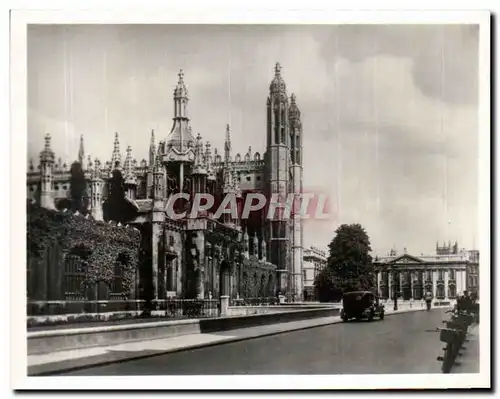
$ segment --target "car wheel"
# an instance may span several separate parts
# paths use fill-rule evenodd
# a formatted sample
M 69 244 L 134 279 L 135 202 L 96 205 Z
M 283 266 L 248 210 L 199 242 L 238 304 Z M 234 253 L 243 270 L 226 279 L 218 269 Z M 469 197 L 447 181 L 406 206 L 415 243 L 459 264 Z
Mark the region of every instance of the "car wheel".
M 380 316 L 380 320 L 383 320 L 384 318 L 384 313 L 381 313 Z
M 372 321 L 374 317 L 374 313 L 372 312 L 371 312 L 368 317 L 368 321 Z

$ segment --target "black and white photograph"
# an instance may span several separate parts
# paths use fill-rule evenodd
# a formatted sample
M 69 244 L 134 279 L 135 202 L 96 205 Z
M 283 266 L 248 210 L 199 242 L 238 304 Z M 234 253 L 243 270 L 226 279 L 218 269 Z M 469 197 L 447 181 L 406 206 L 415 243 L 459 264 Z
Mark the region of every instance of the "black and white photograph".
M 271 23 L 251 14 L 243 22 L 224 17 L 165 19 L 153 13 L 125 18 L 110 13 L 17 12 L 11 15 L 11 136 L 18 155 L 11 159 L 13 186 L 11 213 L 20 215 L 11 236 L 16 243 L 11 264 L 16 321 L 10 328 L 22 360 L 16 373 L 19 389 L 85 389 L 111 386 L 115 389 L 204 389 L 234 379 L 230 389 L 301 389 L 337 389 L 416 389 L 491 388 L 490 251 L 490 108 L 490 16 L 488 12 L 424 13 L 341 13 L 316 23 L 305 15 Z M 144 377 L 157 377 L 153 386 L 141 382 Z

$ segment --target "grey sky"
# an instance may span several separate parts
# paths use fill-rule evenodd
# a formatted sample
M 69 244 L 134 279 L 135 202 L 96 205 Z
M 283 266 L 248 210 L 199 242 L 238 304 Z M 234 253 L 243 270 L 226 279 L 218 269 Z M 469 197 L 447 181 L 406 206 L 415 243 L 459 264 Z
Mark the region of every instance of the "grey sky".
M 189 112 L 193 129 L 221 151 L 226 123 L 231 123 L 234 152 L 264 151 L 266 136 L 265 105 L 275 62 L 281 62 L 289 93 L 294 92 L 302 112 L 304 129 L 304 186 L 307 191 L 315 190 L 328 194 L 336 211 L 333 219 L 326 221 L 307 221 L 305 225 L 305 244 L 327 245 L 339 223 L 359 222 L 366 228 L 376 252 L 384 255 L 394 244 L 401 251 L 405 245 L 414 255 L 434 251 L 436 240 L 458 240 L 460 246 L 470 248 L 478 240 L 478 27 L 471 25 L 344 25 L 340 26 L 312 25 L 261 26 L 257 25 L 137 25 L 51 26 L 29 26 L 28 35 L 28 153 L 36 159 L 43 146 L 44 133 L 51 132 L 55 153 L 68 163 L 76 158 L 80 134 L 84 135 L 86 153 L 109 161 L 112 152 L 114 132 L 119 132 L 122 152 L 130 144 L 136 159 L 146 158 L 151 129 L 155 129 L 157 139 L 166 139 L 172 124 L 172 95 L 179 69 L 183 68 L 190 96 Z

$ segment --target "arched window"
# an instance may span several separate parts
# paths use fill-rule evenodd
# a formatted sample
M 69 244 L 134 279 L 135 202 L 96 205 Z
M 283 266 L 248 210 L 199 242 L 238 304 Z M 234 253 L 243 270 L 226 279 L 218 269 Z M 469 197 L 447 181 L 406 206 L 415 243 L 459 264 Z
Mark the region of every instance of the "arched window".
M 452 299 L 456 297 L 456 288 L 454 284 L 453 284 L 448 287 L 448 295 L 450 299 Z
M 437 292 L 436 297 L 439 299 L 444 299 L 445 295 L 444 286 L 442 285 L 438 285 L 437 288 Z
M 286 143 L 285 130 L 285 125 L 286 121 L 285 116 L 285 112 L 284 108 L 281 112 L 280 126 L 281 138 L 281 143 L 284 144 Z
M 274 129 L 275 127 L 275 143 L 280 143 L 280 116 L 278 107 L 276 107 L 275 112 Z

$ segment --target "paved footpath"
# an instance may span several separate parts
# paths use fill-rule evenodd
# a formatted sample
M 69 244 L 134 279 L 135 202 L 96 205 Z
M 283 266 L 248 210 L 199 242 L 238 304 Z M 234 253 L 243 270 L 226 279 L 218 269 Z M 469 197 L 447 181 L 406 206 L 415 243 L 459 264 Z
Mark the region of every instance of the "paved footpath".
M 161 339 L 126 343 L 118 345 L 57 352 L 43 355 L 32 355 L 28 357 L 28 375 L 44 375 L 66 373 L 73 370 L 86 369 L 90 372 L 105 365 L 111 365 L 122 362 L 172 354 L 182 351 L 189 351 L 194 352 L 198 349 L 217 345 L 233 343 L 261 337 L 270 337 L 279 334 L 325 326 L 341 322 L 339 317 L 335 316 L 283 323 L 247 328 L 238 329 L 208 334 L 193 334 Z M 347 323 L 342 325 L 356 325 L 369 335 L 371 326 L 375 326 L 380 322 L 376 321 L 369 323 Z M 387 309 L 387 316 L 418 311 L 422 308 L 400 310 L 396 312 Z M 441 309 L 429 313 L 434 314 L 439 313 L 439 319 L 433 320 L 433 326 L 438 325 L 443 318 Z M 388 323 L 394 328 L 402 328 L 398 325 L 390 322 L 392 317 L 379 323 Z M 402 340 L 412 341 L 411 337 L 401 337 Z M 438 337 L 431 334 L 434 341 L 439 342 Z M 352 344 L 356 344 L 356 338 L 354 338 Z M 430 312 L 419 312 L 424 315 Z M 404 317 L 400 315 L 396 319 Z M 438 342 L 437 347 L 441 346 Z

